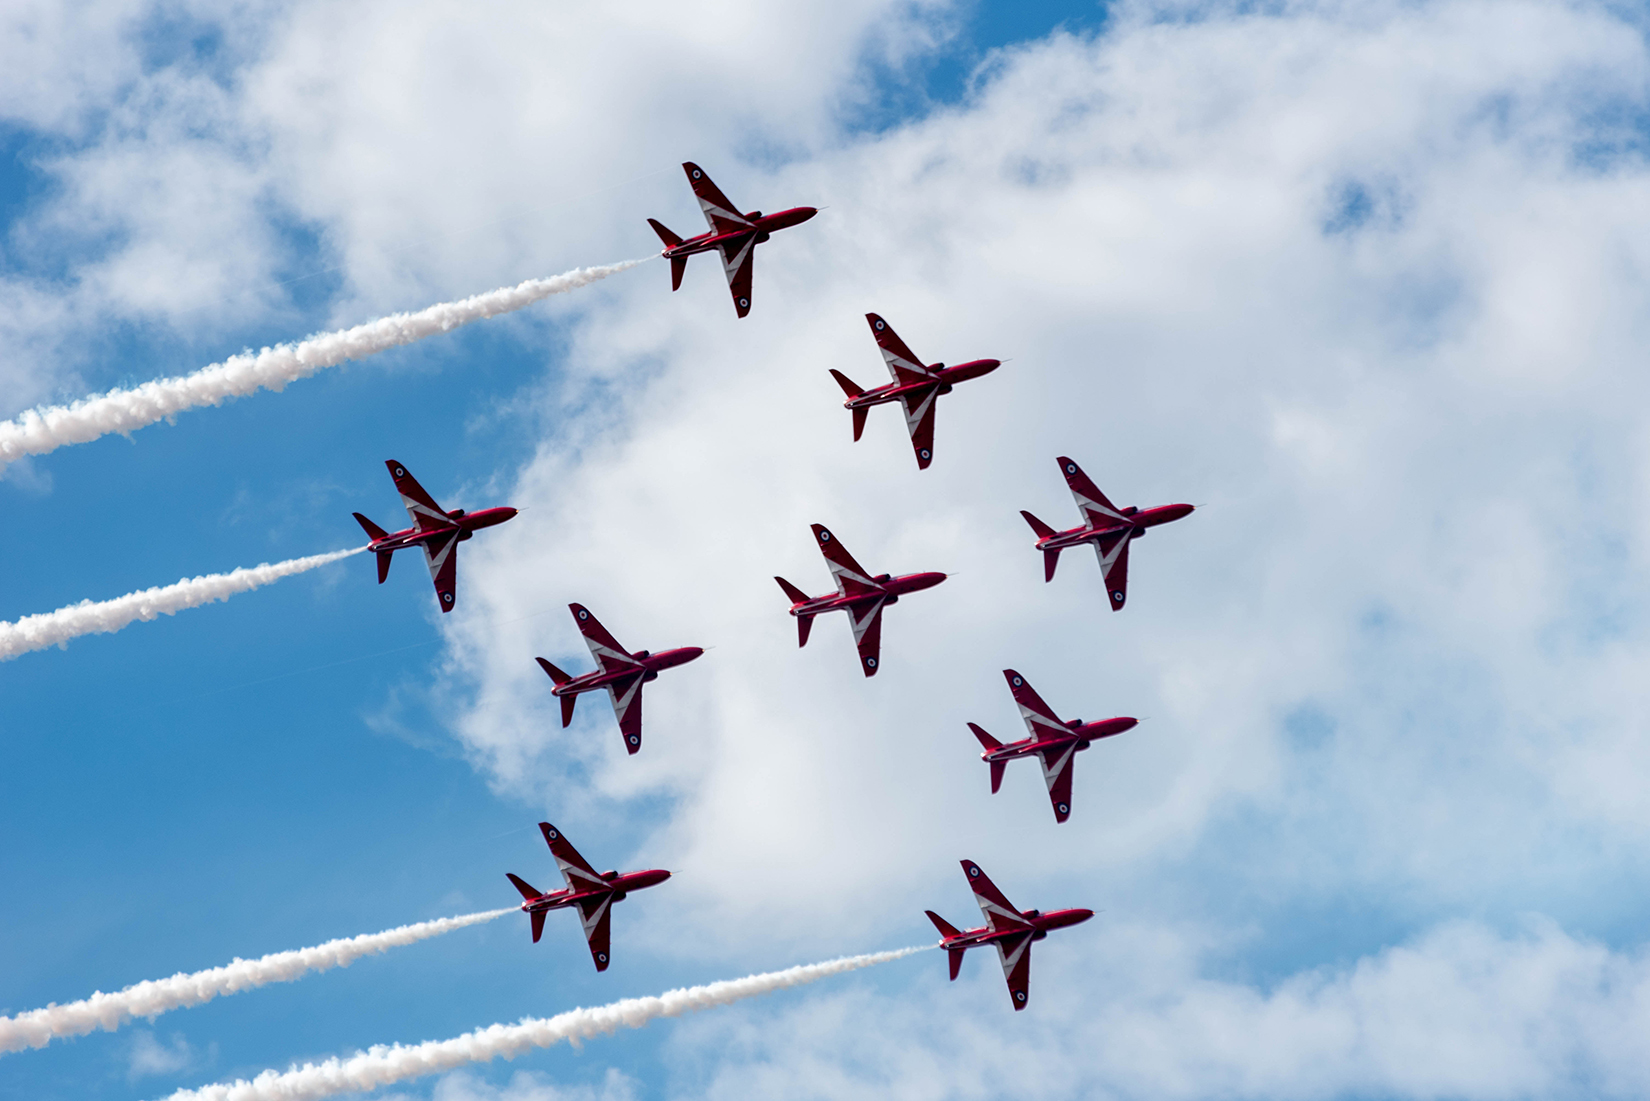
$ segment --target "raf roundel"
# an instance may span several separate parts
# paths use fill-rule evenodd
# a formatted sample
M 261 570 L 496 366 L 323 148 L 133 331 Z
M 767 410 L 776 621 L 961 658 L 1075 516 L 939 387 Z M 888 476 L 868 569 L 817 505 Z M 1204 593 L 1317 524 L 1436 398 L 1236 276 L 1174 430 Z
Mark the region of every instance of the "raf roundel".
M 969 869 L 969 873 L 970 877 L 978 877 L 980 871 L 977 866 L 971 866 Z
M 548 833 L 548 837 L 553 840 L 559 838 L 559 833 L 555 830 L 551 829 Z
M 931 458 L 931 453 L 929 449 L 923 448 L 920 453 L 921 457 L 926 460 Z
M 1026 999 L 1026 993 L 1023 991 L 1015 991 L 1015 998 L 1016 1000 L 1023 1003 Z
M 824 530 L 822 529 L 819 536 L 821 542 L 830 542 L 831 536 L 828 530 Z
M 1120 590 L 1116 590 L 1111 594 L 1113 599 L 1120 603 L 1124 601 L 1126 595 Z
M 582 622 L 582 620 L 587 620 L 589 615 L 587 610 L 581 609 L 579 613 L 579 618 Z
M 449 592 L 445 592 L 441 594 L 443 602 L 451 604 L 453 600 L 453 594 Z
M 700 170 L 695 169 L 692 174 L 694 179 L 698 179 L 701 178 L 702 174 Z
M 639 736 L 633 734 L 629 736 L 628 740 L 631 745 L 639 745 Z
M 1065 814 L 1069 813 L 1069 806 L 1064 803 L 1057 804 L 1057 809 L 1061 814 Z
M 1013 678 L 1013 683 L 1014 687 L 1021 687 L 1024 683 L 1022 678 L 1018 676 Z
M 1068 463 L 1066 466 L 1066 473 L 1071 474 L 1075 474 L 1078 468 L 1075 463 Z
M 599 962 L 605 963 L 608 961 L 608 957 L 606 953 L 598 953 L 597 956 Z
M 749 308 L 749 299 L 742 297 L 739 300 L 739 304 L 741 308 Z
M 877 665 L 877 659 L 874 657 L 866 657 L 865 662 L 867 668 L 875 668 Z
M 405 472 L 404 468 L 398 466 L 395 471 L 396 477 L 404 477 L 406 472 Z
M 885 322 L 878 320 L 876 324 L 876 328 L 879 332 L 885 329 Z

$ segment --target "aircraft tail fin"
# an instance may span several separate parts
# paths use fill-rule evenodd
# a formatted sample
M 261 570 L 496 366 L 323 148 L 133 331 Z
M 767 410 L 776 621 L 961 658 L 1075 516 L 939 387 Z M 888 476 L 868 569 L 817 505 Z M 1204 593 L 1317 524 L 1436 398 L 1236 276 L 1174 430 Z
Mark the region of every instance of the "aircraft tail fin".
M 542 893 L 520 878 L 510 873 L 506 873 L 507 877 L 516 888 L 523 898 L 530 901 L 540 897 Z
M 1021 515 L 1032 529 L 1039 539 L 1045 539 L 1055 534 L 1054 529 L 1027 511 L 1021 509 Z
M 793 604 L 804 603 L 808 598 L 801 590 L 791 583 L 784 579 L 776 576 L 775 580 Z
M 542 657 L 535 659 L 542 669 L 553 681 L 558 686 L 567 682 L 571 679 L 569 675 Z
M 547 911 L 542 910 L 532 911 L 530 915 L 532 939 L 533 943 L 538 943 L 542 934 L 545 922 L 545 916 Z
M 864 390 L 842 373 L 834 369 L 830 369 L 830 373 L 844 392 L 850 398 L 856 398 L 863 394 Z
M 567 728 L 571 723 L 576 705 L 577 695 L 568 695 L 561 697 L 561 715 L 563 729 Z
M 985 750 L 997 749 L 1002 747 L 1002 743 L 975 723 L 966 724 Z
M 372 541 L 376 541 L 387 537 L 387 532 L 358 511 L 351 514 Z
M 652 218 L 646 220 L 667 248 L 677 246 L 683 243 L 683 239 L 661 223 Z
M 933 911 L 925 911 L 926 915 L 943 937 L 951 938 L 960 935 L 959 930 Z

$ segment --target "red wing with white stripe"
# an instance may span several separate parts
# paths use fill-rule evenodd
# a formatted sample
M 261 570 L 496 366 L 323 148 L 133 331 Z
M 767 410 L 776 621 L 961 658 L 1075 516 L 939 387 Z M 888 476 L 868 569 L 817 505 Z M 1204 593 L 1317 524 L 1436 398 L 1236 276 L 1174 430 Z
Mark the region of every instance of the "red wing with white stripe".
M 862 604 L 850 606 L 848 612 L 864 674 L 868 677 L 875 675 L 880 663 L 880 636 L 882 615 L 885 604 L 885 599 L 877 598 Z
M 831 532 L 822 525 L 816 523 L 811 526 L 818 545 L 831 571 L 840 593 L 849 596 L 882 592 L 880 588 L 837 540 Z M 856 638 L 860 632 L 856 627 Z
M 897 384 L 906 385 L 934 378 L 934 374 L 905 344 L 883 318 L 874 313 L 868 313 L 866 317 L 892 377 Z
M 1101 492 L 1074 461 L 1062 455 L 1057 460 L 1070 490 L 1083 517 L 1089 526 L 1102 528 L 1125 520 L 1123 513 Z
M 386 465 L 390 472 L 410 518 L 415 527 L 422 532 L 456 527 L 452 520 L 423 488 L 401 463 L 395 460 L 387 460 Z
M 738 317 L 743 318 L 748 314 L 751 308 L 755 238 L 754 233 L 720 247 L 719 252 Z
M 626 749 L 630 755 L 639 751 L 641 738 L 643 673 L 639 672 L 607 686 Z
M 1070 815 L 1074 759 L 1078 744 L 1073 740 L 1058 748 L 1040 751 L 1038 755 L 1051 802 L 1057 821 L 1062 824 Z
M 577 626 L 585 640 L 593 659 L 602 670 L 609 673 L 640 667 L 640 663 L 609 633 L 587 608 L 577 603 L 571 603 L 569 607 Z
M 963 859 L 961 864 L 989 929 L 994 932 L 1021 929 L 1031 931 L 1032 927 L 1022 915 L 992 882 L 974 861 Z
M 1043 741 L 1052 733 L 1065 733 L 1069 730 L 1016 669 L 1008 669 L 1003 672 L 1030 735 L 1034 740 Z
M 458 538 L 459 531 L 455 528 L 444 536 L 433 536 L 421 544 L 426 557 L 427 563 L 442 612 L 449 612 L 456 604 L 456 566 Z
M 1028 1002 L 1031 949 L 1033 934 L 1029 931 L 1022 935 L 994 942 L 999 954 L 1008 988 L 1016 1011 L 1024 1009 Z
M 568 888 L 577 892 L 607 888 L 607 882 L 584 859 L 556 827 L 546 822 L 540 822 L 540 828 Z
M 683 167 L 710 229 L 717 234 L 733 233 L 743 228 L 750 228 L 752 224 L 707 176 L 699 166 L 691 162 L 683 162 Z
M 919 469 L 926 469 L 932 461 L 938 390 L 938 384 L 902 396 L 901 400 Z
M 1100 538 L 1094 545 L 1105 580 L 1109 600 L 1114 611 L 1121 610 L 1126 600 L 1127 590 L 1128 559 L 1130 538 L 1125 534 Z
M 578 906 L 583 930 L 598 972 L 605 971 L 610 963 L 610 932 L 612 893 L 581 901 Z

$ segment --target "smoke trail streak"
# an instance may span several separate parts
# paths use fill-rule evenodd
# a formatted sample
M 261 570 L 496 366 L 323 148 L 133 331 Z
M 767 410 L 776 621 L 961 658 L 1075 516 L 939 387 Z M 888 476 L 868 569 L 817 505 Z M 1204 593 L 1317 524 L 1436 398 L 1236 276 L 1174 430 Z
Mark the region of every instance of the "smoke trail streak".
M 243 567 L 226 574 L 209 574 L 99 602 L 87 600 L 51 612 L 25 616 L 14 622 L 0 622 L 0 661 L 10 660 L 24 653 L 66 643 L 71 639 L 92 633 L 113 633 L 138 620 L 149 620 L 214 601 L 227 600 L 230 596 L 262 587 L 281 578 L 307 571 L 365 550 L 366 546 L 248 568 Z
M 371 1090 L 383 1085 L 501 1057 L 512 1059 L 532 1048 L 545 1047 L 562 1040 L 577 1042 L 624 1026 L 638 1028 L 655 1019 L 729 1004 L 743 999 L 908 956 L 929 946 L 850 957 L 672 991 L 658 996 L 626 999 L 600 1007 L 575 1009 L 547 1019 L 525 1019 L 514 1025 L 497 1024 L 449 1040 L 410 1045 L 380 1045 L 345 1059 L 334 1058 L 281 1072 L 265 1071 L 253 1079 L 177 1091 L 167 1101 L 313 1101 L 343 1093 Z
M 378 933 L 338 939 L 313 947 L 271 954 L 254 960 L 236 959 L 228 965 L 165 979 L 139 983 L 112 994 L 96 992 L 90 998 L 60 1006 L 53 1005 L 0 1020 L 0 1053 L 44 1047 L 53 1039 L 84 1035 L 98 1028 L 111 1032 L 134 1017 L 152 1017 L 168 1011 L 202 1004 L 222 994 L 231 994 L 275 982 L 291 982 L 309 973 L 345 967 L 361 957 L 419 941 L 516 912 L 516 907 L 411 924 Z
M 136 387 L 84 398 L 70 405 L 30 410 L 0 425 L 0 472 L 6 464 L 24 456 L 44 454 L 64 445 L 88 442 L 111 433 L 128 433 L 184 411 L 267 389 L 279 391 L 290 382 L 331 367 L 528 306 L 548 296 L 574 290 L 645 262 L 649 257 L 609 265 L 583 268 L 407 313 L 397 314 L 344 330 L 315 335 L 304 340 L 243 353 L 184 376 L 155 380 Z

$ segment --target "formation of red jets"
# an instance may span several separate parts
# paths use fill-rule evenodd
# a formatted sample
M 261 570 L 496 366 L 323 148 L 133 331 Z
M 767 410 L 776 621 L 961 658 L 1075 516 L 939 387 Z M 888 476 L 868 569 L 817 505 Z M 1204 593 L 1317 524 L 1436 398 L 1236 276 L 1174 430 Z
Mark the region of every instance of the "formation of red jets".
M 1147 509 L 1115 506 L 1072 459 L 1057 459 L 1082 521 L 1060 532 L 1023 510 L 1044 559 L 1045 581 L 1052 581 L 1061 551 L 1086 544 L 1094 547 L 1112 610 L 1121 610 L 1126 600 L 1130 544 L 1149 529 L 1190 515 L 1193 505 L 1173 504 Z M 846 613 L 866 678 L 880 671 L 882 611 L 905 595 L 931 588 L 946 580 L 945 573 L 871 574 L 856 561 L 831 530 L 816 522 L 812 532 L 834 582 L 836 592 L 814 597 L 776 576 L 797 622 L 799 647 L 807 644 L 814 617 L 837 610 Z M 856 443 L 874 405 L 900 403 L 919 469 L 933 461 L 936 403 L 958 383 L 986 375 L 1001 366 L 997 358 L 924 365 L 879 314 L 865 316 L 893 381 L 866 391 L 836 369 L 830 372 L 846 395 Z M 1004 744 L 974 722 L 967 725 L 982 746 L 993 795 L 999 790 L 1009 761 L 1029 756 L 1039 760 L 1057 824 L 1070 818 L 1075 753 L 1138 725 L 1132 716 L 1093 721 L 1061 720 L 1017 671 L 1003 671 L 1029 736 Z M 679 289 L 690 255 L 712 252 L 720 255 L 738 318 L 751 309 L 754 249 L 777 231 L 808 221 L 818 209 L 800 206 L 773 214 L 741 213 L 696 164 L 682 165 L 710 229 L 686 240 L 651 218 L 671 265 L 672 291 Z M 541 657 L 534 659 L 552 681 L 564 728 L 571 723 L 578 694 L 602 689 L 609 694 L 627 754 L 641 749 L 642 687 L 664 671 L 702 656 L 702 647 L 628 652 L 581 603 L 569 608 L 598 668 L 573 677 Z M 1029 999 L 1030 946 L 1049 932 L 1092 918 L 1091 910 L 1020 911 L 972 860 L 960 862 L 986 924 L 961 931 L 930 910 L 926 914 L 941 934 L 953 981 L 968 949 L 990 944 L 997 950 L 1015 1010 L 1024 1009 Z M 457 546 L 478 530 L 511 520 L 518 510 L 502 506 L 473 512 L 443 510 L 399 461 L 386 462 L 411 521 L 410 528 L 390 534 L 359 513 L 353 515 L 370 538 L 382 584 L 395 551 L 417 545 L 425 555 L 442 613 L 451 611 L 456 601 Z M 543 893 L 511 873 L 507 877 L 521 894 L 535 944 L 551 909 L 576 909 L 598 972 L 609 967 L 611 906 L 631 893 L 668 880 L 670 871 L 596 872 L 554 825 L 539 823 L 566 887 Z

